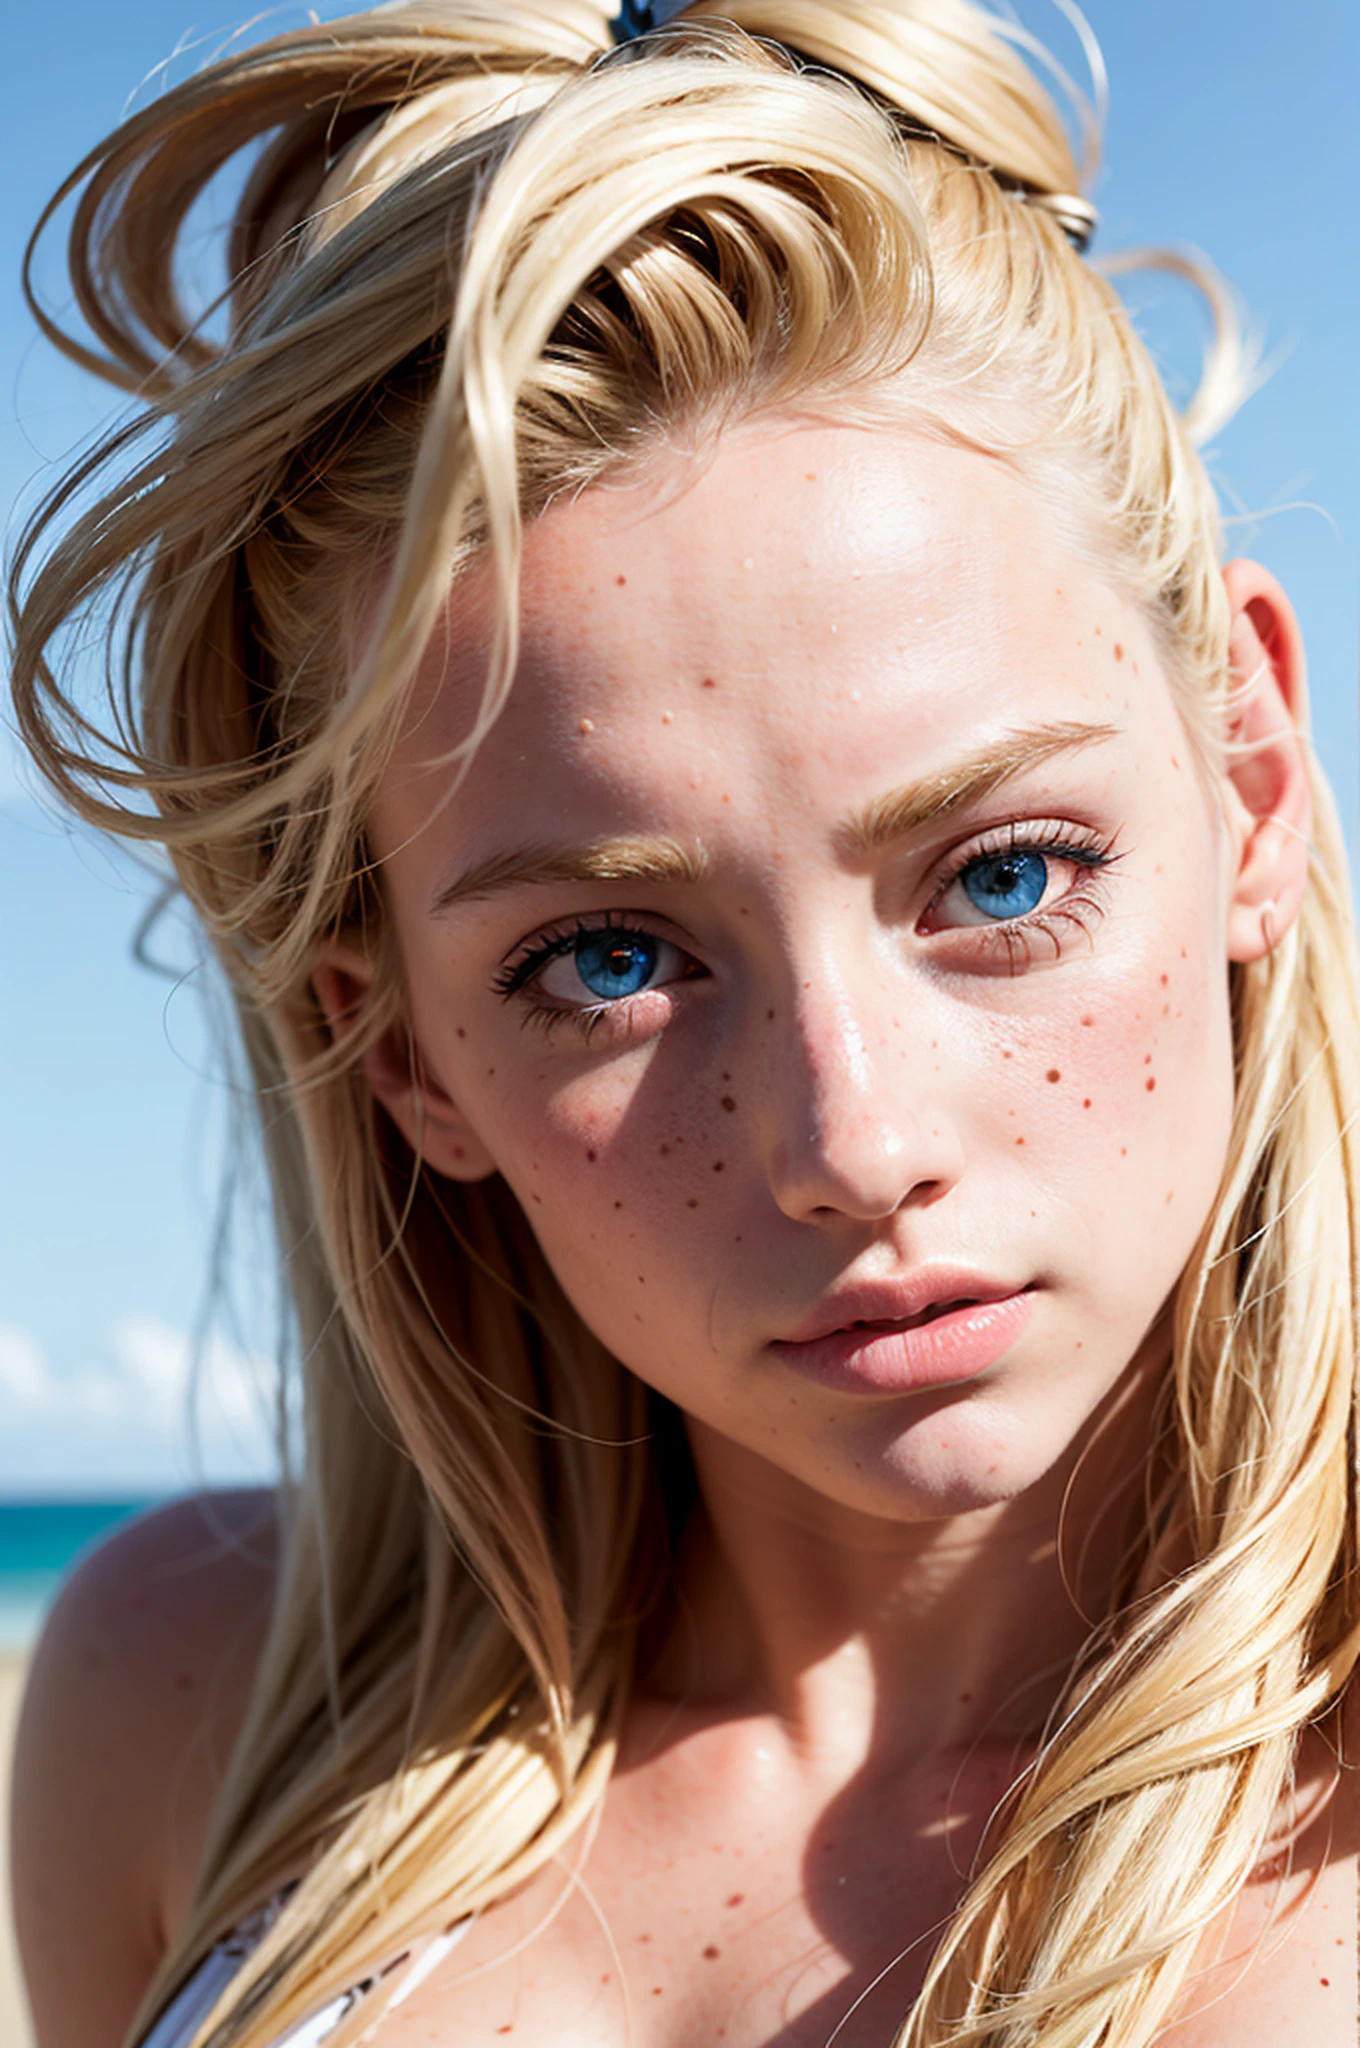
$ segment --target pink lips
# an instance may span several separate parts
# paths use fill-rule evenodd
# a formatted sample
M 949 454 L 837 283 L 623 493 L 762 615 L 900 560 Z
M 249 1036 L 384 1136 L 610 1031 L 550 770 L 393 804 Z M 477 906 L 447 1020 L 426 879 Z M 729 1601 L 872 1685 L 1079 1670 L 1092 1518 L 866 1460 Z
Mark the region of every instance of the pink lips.
M 888 1394 L 914 1391 L 966 1380 L 998 1360 L 1016 1339 L 1028 1320 L 1034 1297 L 1031 1287 L 1009 1288 L 974 1275 L 939 1270 L 919 1273 L 907 1281 L 847 1290 L 821 1306 L 791 1340 L 776 1340 L 771 1349 L 798 1372 L 840 1391 Z

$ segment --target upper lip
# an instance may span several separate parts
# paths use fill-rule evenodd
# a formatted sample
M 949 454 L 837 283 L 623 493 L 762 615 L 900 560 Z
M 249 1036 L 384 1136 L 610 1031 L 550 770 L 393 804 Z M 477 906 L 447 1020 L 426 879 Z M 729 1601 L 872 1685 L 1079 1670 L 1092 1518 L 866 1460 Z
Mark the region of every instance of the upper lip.
M 961 1268 L 934 1266 L 893 1278 L 861 1282 L 841 1288 L 818 1304 L 793 1332 L 775 1341 L 796 1344 L 811 1343 L 861 1324 L 897 1325 L 910 1321 L 930 1309 L 952 1304 L 996 1302 L 1023 1290 L 1025 1284 L 1000 1280 Z

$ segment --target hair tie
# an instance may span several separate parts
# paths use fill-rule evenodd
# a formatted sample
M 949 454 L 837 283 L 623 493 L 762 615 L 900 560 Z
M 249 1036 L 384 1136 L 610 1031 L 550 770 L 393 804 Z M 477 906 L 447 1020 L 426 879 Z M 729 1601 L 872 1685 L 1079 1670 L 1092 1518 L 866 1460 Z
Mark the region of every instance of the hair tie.
M 1078 253 L 1085 254 L 1098 224 L 1098 211 L 1079 194 L 1037 192 L 1002 179 L 1006 189 L 1021 202 L 1043 209 L 1057 221 Z M 614 45 L 623 45 L 666 26 L 682 12 L 690 0 L 620 0 L 620 10 L 609 26 Z M 956 154 L 964 154 L 939 135 L 921 127 L 918 133 Z
M 1098 226 L 1099 216 L 1097 209 L 1080 195 L 1063 193 L 1059 194 L 1024 190 L 1016 194 L 1028 205 L 1042 209 L 1055 218 L 1078 253 L 1085 253 Z
M 623 44 L 665 26 L 688 5 L 688 0 L 621 0 L 619 13 L 610 24 L 610 31 L 615 45 Z

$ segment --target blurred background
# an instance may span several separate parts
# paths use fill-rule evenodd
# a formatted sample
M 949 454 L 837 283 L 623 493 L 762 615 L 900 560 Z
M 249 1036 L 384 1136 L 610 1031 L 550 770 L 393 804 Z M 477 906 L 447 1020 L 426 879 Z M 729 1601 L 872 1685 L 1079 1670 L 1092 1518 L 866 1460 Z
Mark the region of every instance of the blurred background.
M 3 881 L 0 1011 L 0 1761 L 12 1723 L 23 1659 L 60 1575 L 83 1544 L 136 1507 L 199 1484 L 266 1481 L 275 1470 L 269 1418 L 273 1283 L 259 1204 L 247 1193 L 236 1247 L 216 1244 L 217 1195 L 231 1148 L 232 1098 L 205 1014 L 192 934 L 172 917 L 152 936 L 155 970 L 134 961 L 134 941 L 155 887 L 151 874 L 54 815 L 31 783 L 8 728 L 0 728 L 0 877 Z M 1360 318 L 1360 9 L 1336 0 L 1086 0 L 1111 76 L 1105 167 L 1092 190 L 1103 216 L 1094 254 L 1142 243 L 1190 244 L 1209 254 L 1236 287 L 1260 336 L 1269 377 L 1209 453 L 1236 551 L 1263 558 L 1295 598 L 1310 651 L 1315 743 L 1335 786 L 1353 855 L 1359 843 L 1356 710 L 1360 455 L 1354 370 Z M 9 539 L 68 457 L 121 407 L 37 338 L 17 287 L 24 242 L 42 204 L 87 147 L 125 112 L 211 56 L 246 18 L 203 10 L 202 0 L 67 0 L 56 15 L 25 5 L 6 22 L 5 176 L 0 185 L 0 488 Z M 1206 323 L 1194 296 L 1176 284 L 1131 279 L 1125 290 L 1174 391 L 1188 395 Z M 1018 13 L 1084 81 L 1082 44 L 1055 0 L 1025 0 Z M 12 1961 L 0 1947 L 0 2041 L 25 2038 Z M 61 314 L 69 306 L 55 242 L 38 271 L 44 302 Z M 310 10 L 284 6 L 248 19 L 248 39 L 300 23 Z M 233 1314 L 206 1315 L 206 1280 L 214 1260 L 226 1269 Z

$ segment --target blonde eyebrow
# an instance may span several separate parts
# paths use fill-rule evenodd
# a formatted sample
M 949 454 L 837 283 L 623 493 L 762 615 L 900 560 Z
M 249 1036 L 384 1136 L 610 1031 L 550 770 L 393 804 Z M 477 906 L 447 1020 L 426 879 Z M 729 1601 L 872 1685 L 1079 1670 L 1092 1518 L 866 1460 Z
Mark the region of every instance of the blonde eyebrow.
M 1106 724 L 1064 722 L 1010 731 L 996 744 L 942 771 L 884 794 L 847 820 L 837 836 L 846 852 L 857 858 L 872 854 L 953 813 L 980 802 L 1011 779 L 1062 754 L 1118 736 L 1120 728 Z
M 484 898 L 507 888 L 550 884 L 603 882 L 694 883 L 703 880 L 710 870 L 710 859 L 701 845 L 690 849 L 668 838 L 620 837 L 598 840 L 577 846 L 534 843 L 493 856 L 465 871 L 440 890 L 431 905 L 431 914 L 438 917 L 458 902 Z

